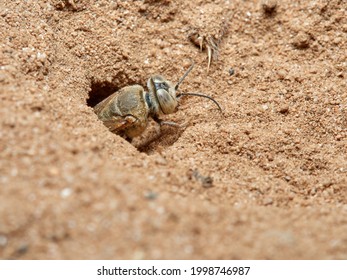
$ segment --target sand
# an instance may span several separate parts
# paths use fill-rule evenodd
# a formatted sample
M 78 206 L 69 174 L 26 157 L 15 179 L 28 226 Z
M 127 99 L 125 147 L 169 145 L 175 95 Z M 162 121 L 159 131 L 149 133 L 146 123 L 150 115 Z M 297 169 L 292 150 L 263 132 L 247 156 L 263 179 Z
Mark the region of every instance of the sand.
M 347 2 L 335 0 L 301 1 L 259 1 L 155 0 L 133 1 L 79 0 L 3 0 L 0 4 L 0 187 L 0 258 L 5 259 L 347 259 Z M 181 97 L 178 113 L 164 116 L 165 120 L 185 124 L 180 128 L 159 126 L 151 122 L 144 134 L 130 143 L 109 131 L 97 117 L 92 107 L 108 95 L 127 85 L 139 84 L 146 88 L 147 78 L 157 73 L 176 83 L 194 60 L 195 67 L 180 87 L 183 92 L 200 92 L 213 97 L 223 107 L 223 115 L 209 100 L 195 97 Z M 216 42 L 211 65 L 208 70 L 208 45 Z M 200 35 L 202 50 L 197 39 Z

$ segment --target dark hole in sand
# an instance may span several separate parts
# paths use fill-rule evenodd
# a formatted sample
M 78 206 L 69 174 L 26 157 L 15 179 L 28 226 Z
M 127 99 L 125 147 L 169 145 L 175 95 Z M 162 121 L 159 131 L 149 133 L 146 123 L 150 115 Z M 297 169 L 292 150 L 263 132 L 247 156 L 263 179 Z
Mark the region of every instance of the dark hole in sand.
M 89 96 L 87 100 L 86 101 L 88 106 L 93 107 L 106 98 L 117 91 L 120 88 L 111 82 L 104 81 L 102 82 L 92 82 L 91 87 L 91 91 L 89 92 Z

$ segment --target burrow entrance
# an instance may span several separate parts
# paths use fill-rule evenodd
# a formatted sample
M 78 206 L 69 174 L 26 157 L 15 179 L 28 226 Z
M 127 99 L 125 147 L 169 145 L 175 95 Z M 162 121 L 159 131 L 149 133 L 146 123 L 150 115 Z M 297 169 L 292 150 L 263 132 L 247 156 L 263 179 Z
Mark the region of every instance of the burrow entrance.
M 93 107 L 94 107 L 103 100 L 105 99 L 112 94 L 116 92 L 119 88 L 119 87 L 115 85 L 116 84 L 111 82 L 105 81 L 101 81 L 103 82 L 92 82 L 91 85 L 91 90 L 88 95 L 89 95 L 87 100 L 86 101 L 88 106 Z

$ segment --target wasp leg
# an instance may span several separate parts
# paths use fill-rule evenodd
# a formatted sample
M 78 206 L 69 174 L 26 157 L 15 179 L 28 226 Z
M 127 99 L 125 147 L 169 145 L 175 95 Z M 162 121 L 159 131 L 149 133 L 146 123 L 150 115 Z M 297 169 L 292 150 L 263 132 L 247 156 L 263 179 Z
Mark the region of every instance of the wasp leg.
M 180 127 L 180 125 L 174 122 L 168 121 L 164 121 L 160 119 L 157 117 L 153 117 L 154 121 L 158 123 L 160 126 L 167 125 L 167 126 Z
M 113 116 L 111 120 L 109 120 L 103 121 L 104 124 L 111 132 L 116 133 L 117 133 L 125 129 L 134 124 L 137 120 L 134 116 L 130 115 L 124 117 L 118 116 Z
M 181 127 L 181 125 L 177 123 L 170 121 L 162 121 L 159 123 L 161 126 L 165 125 L 175 127 Z
M 188 123 L 181 124 L 175 123 L 177 122 L 168 121 L 164 121 L 158 118 L 159 117 L 155 117 L 153 118 L 155 122 L 156 122 L 161 126 L 165 125 L 179 128 L 185 128 L 187 124 Z
M 186 128 L 188 124 L 188 122 L 183 122 L 185 123 L 180 124 L 170 121 L 163 121 L 159 124 L 161 125 L 165 125 L 179 128 Z

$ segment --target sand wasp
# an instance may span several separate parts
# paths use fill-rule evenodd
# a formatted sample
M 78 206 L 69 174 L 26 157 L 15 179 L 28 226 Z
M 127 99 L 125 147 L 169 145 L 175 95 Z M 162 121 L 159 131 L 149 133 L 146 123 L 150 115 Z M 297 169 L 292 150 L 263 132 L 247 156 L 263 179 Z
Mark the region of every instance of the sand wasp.
M 180 125 L 173 122 L 160 120 L 160 116 L 175 113 L 178 108 L 178 100 L 180 96 L 191 95 L 207 98 L 213 101 L 221 112 L 221 106 L 211 97 L 197 93 L 180 93 L 176 95 L 176 92 L 183 81 L 192 69 L 194 65 L 194 62 L 176 84 L 172 83 L 160 75 L 154 75 L 149 78 L 147 82 L 148 91 L 146 92 L 142 86 L 138 85 L 127 86 L 119 90 L 108 97 L 95 106 L 94 110 L 98 117 L 110 131 L 119 135 L 130 141 L 135 137 L 143 133 L 148 124 L 149 118 L 151 118 L 160 125 L 169 125 L 179 127 Z

